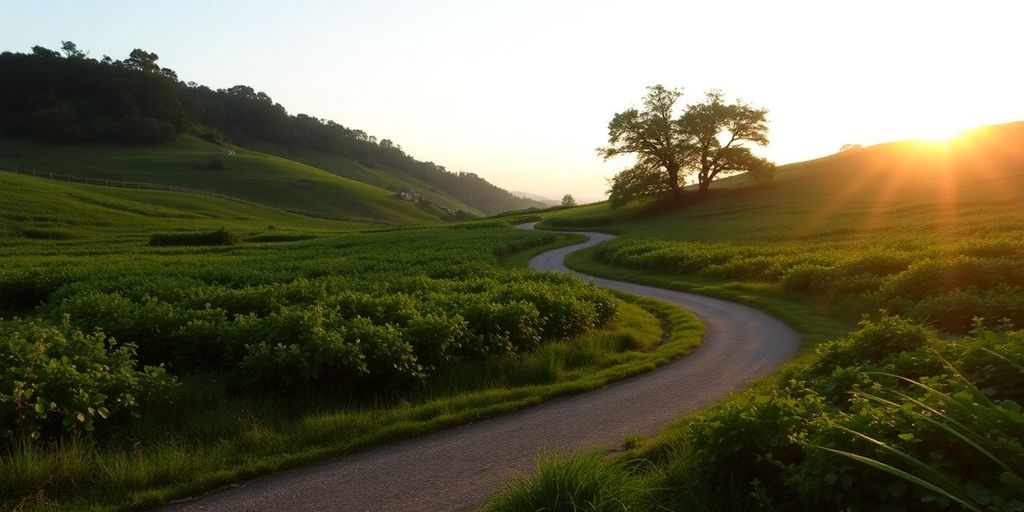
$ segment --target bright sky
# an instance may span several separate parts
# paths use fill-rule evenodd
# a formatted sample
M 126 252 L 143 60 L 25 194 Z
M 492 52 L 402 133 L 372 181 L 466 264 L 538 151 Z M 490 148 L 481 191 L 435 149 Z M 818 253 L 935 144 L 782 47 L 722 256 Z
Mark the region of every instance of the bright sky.
M 61 40 L 72 40 L 94 57 L 124 58 L 135 47 L 154 52 L 183 79 L 219 88 L 245 83 L 266 92 L 293 113 L 309 113 L 395 141 L 416 158 L 479 174 L 502 187 L 559 198 L 567 192 L 584 201 L 603 197 L 607 178 L 628 164 L 624 161 L 602 162 L 593 150 L 607 141 L 606 126 L 613 114 L 641 101 L 646 86 L 658 83 L 685 89 L 685 99 L 696 101 L 711 87 L 769 110 L 771 143 L 762 153 L 780 164 L 834 153 L 843 143 L 867 144 L 903 138 L 946 136 L 975 125 L 1024 120 L 1024 68 L 1021 64 L 1020 24 L 1024 17 L 1024 2 L 1008 1 L 705 1 L 411 0 L 347 1 L 66 1 L 4 0 L 0 8 L 0 50 L 27 51 L 36 43 L 57 50 Z

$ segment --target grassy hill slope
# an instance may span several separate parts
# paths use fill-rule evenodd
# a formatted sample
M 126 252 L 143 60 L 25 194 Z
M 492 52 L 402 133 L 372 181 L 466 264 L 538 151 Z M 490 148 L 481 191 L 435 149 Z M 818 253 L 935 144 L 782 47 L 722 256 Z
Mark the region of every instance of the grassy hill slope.
M 0 171 L 0 240 L 7 238 L 12 245 L 32 238 L 42 241 L 105 238 L 112 236 L 146 237 L 154 232 L 197 231 L 224 228 L 243 234 L 265 233 L 271 225 L 275 234 L 302 232 L 333 232 L 372 228 L 377 225 L 313 218 L 285 212 L 281 210 L 219 198 L 188 193 L 146 190 L 136 190 L 65 183 Z
M 388 168 L 371 168 L 349 159 L 329 155 L 315 150 L 305 149 L 286 150 L 269 143 L 262 142 L 252 145 L 255 149 L 322 169 L 341 176 L 389 190 L 395 191 L 405 189 L 410 189 L 421 193 L 424 199 L 441 207 L 454 211 L 460 210 L 479 216 L 485 214 L 481 210 L 438 191 L 428 184 L 399 170 Z
M 76 176 L 115 180 L 124 180 L 183 186 L 240 198 L 278 208 L 305 210 L 334 216 L 388 223 L 417 224 L 437 222 L 439 218 L 436 214 L 413 203 L 401 200 L 388 191 L 291 160 L 258 152 L 232 147 L 230 155 L 221 147 L 191 136 L 183 136 L 171 142 L 144 146 L 105 143 L 85 145 L 47 145 L 20 139 L 0 138 L 0 167 L 16 167 L 66 173 Z M 210 160 L 223 161 L 223 169 L 209 169 Z

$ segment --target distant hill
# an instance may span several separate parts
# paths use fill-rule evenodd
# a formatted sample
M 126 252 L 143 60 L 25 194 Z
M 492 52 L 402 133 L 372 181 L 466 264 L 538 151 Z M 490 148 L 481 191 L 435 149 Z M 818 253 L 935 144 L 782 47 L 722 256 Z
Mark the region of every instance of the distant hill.
M 118 144 L 152 145 L 176 140 L 190 134 L 213 144 L 258 150 L 365 183 L 390 193 L 409 191 L 426 200 L 423 209 L 433 220 L 495 213 L 508 210 L 543 206 L 538 202 L 517 197 L 472 173 L 452 173 L 436 163 L 420 161 L 405 153 L 398 144 L 331 121 L 303 114 L 292 115 L 267 95 L 245 85 L 217 90 L 179 79 L 172 69 L 159 67 L 157 54 L 136 49 L 125 60 L 93 59 L 67 42 L 60 52 L 37 46 L 28 54 L 4 52 L 0 58 L 0 135 L 30 139 L 37 143 L 72 145 L 105 144 L 110 151 L 120 151 Z M 323 201 L 304 206 L 312 210 L 325 208 Z M 350 202 L 355 199 L 348 195 L 338 201 Z M 176 178 L 172 175 L 160 177 L 166 180 Z M 255 174 L 245 179 L 263 178 Z
M 516 196 L 528 199 L 542 203 L 546 206 L 556 206 L 561 204 L 561 200 L 558 200 L 527 192 L 517 191 L 512 191 L 511 193 Z

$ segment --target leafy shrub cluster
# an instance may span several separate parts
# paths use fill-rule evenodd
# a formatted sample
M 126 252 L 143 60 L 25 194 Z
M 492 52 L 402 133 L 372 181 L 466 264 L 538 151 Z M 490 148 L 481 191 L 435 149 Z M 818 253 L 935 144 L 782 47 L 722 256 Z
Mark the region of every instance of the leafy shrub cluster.
M 169 233 L 156 233 L 150 236 L 149 244 L 153 246 L 205 246 L 234 245 L 239 243 L 240 239 L 237 235 L 223 228 L 209 232 Z
M 8 373 L 2 392 L 14 397 L 15 383 L 36 377 L 50 404 L 71 405 L 64 395 L 80 397 L 88 427 L 135 412 L 149 389 L 171 384 L 164 375 L 203 381 L 216 378 L 216 388 L 228 393 L 287 396 L 314 391 L 357 401 L 384 395 L 395 396 L 419 386 L 453 362 L 530 352 L 546 341 L 572 338 L 609 321 L 616 313 L 614 298 L 597 288 L 568 277 L 503 270 L 495 267 L 496 255 L 550 241 L 550 236 L 495 225 L 466 229 L 394 231 L 296 241 L 285 246 L 180 249 L 172 252 L 131 245 L 130 254 L 71 260 L 54 247 L 53 254 L 10 259 L 14 269 L 0 273 L 0 306 L 31 320 L 0 321 L 9 353 L 23 357 L 32 348 L 54 368 L 73 367 L 93 377 Z M 20 437 L 26 424 L 24 397 L 0 403 L 5 429 Z M 46 421 L 30 429 L 46 436 L 86 429 L 43 406 Z M 101 365 L 122 379 L 116 383 L 96 380 Z M 27 371 L 28 363 L 14 358 L 6 366 Z M 72 355 L 89 346 L 88 361 Z
M 128 416 L 141 402 L 151 403 L 159 400 L 174 380 L 158 367 L 137 368 L 135 360 L 135 346 L 129 343 L 120 344 L 100 331 L 88 333 L 73 327 L 66 320 L 53 324 L 24 321 L 0 323 L 0 432 L 7 438 L 37 439 L 54 437 L 62 432 L 85 432 L 94 430 L 100 421 Z
M 611 296 L 592 286 L 565 277 L 519 273 L 504 273 L 469 279 L 394 278 L 391 282 L 362 282 L 329 277 L 236 288 L 184 280 L 163 281 L 160 285 L 173 287 L 173 293 L 151 290 L 110 291 L 79 285 L 61 294 L 48 311 L 52 318 L 68 317 L 80 329 L 100 329 L 117 338 L 137 343 L 140 361 L 146 364 L 164 364 L 176 373 L 211 370 L 230 372 L 249 388 L 266 390 L 306 388 L 333 389 L 359 388 L 376 389 L 423 380 L 433 369 L 447 361 L 530 351 L 545 340 L 572 338 L 608 321 L 616 313 Z
M 944 252 L 924 245 L 910 245 L 901 240 L 879 242 L 877 248 L 854 253 L 849 248 L 799 242 L 751 245 L 674 241 L 617 240 L 597 247 L 595 256 L 605 263 L 672 274 L 704 276 L 719 279 L 755 280 L 779 283 L 787 291 L 839 303 L 857 303 L 857 310 L 883 308 L 955 333 L 967 333 L 974 317 L 1007 318 L 1018 324 L 1024 323 L 1024 241 L 1009 237 L 966 240 Z
M 1024 417 L 1019 403 L 1024 396 L 1024 331 L 977 329 L 968 337 L 951 340 L 940 338 L 935 332 L 899 317 L 886 315 L 877 321 L 864 321 L 860 329 L 849 336 L 821 347 L 817 364 L 792 374 L 788 383 L 732 403 L 689 424 L 687 440 L 693 451 L 687 467 L 678 473 L 718 488 L 725 482 L 741 483 L 731 499 L 742 508 L 771 507 L 788 510 L 1024 510 Z M 688 484 L 674 482 L 676 492 Z
M 545 463 L 532 478 L 516 481 L 492 502 L 500 510 L 531 510 L 546 506 L 553 510 L 582 510 L 575 498 L 592 499 L 640 510 L 768 510 L 921 511 L 944 510 L 1024 511 L 1024 357 L 1024 332 L 1005 325 L 997 331 L 983 327 L 980 321 L 967 337 L 943 338 L 933 330 L 903 318 L 886 314 L 874 321 L 864 320 L 857 331 L 821 346 L 814 363 L 790 370 L 780 384 L 739 398 L 689 420 L 664 443 L 646 450 L 642 464 L 627 463 L 624 459 L 602 461 L 586 455 Z

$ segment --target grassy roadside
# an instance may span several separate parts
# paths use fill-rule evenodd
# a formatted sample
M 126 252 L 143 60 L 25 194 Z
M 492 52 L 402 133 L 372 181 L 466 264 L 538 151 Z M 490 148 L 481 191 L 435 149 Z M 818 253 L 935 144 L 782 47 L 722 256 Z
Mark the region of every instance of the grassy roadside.
M 722 298 L 751 306 L 776 316 L 804 335 L 805 340 L 797 360 L 805 355 L 812 354 L 816 346 L 822 342 L 836 337 L 850 330 L 854 325 L 829 317 L 828 312 L 812 303 L 802 302 L 781 290 L 779 286 L 769 283 L 722 281 L 689 276 L 655 274 L 644 271 L 613 266 L 596 260 L 593 256 L 594 248 L 588 248 L 569 255 L 566 259 L 567 266 L 575 270 L 600 277 L 625 281 Z
M 251 477 L 347 453 L 362 448 L 521 409 L 555 397 L 599 388 L 613 381 L 650 370 L 684 354 L 699 344 L 703 330 L 696 318 L 672 306 L 630 297 L 610 326 L 575 340 L 548 344 L 529 356 L 500 358 L 453 366 L 418 395 L 401 403 L 369 409 L 329 409 L 295 418 L 252 417 L 237 437 L 206 440 L 173 439 L 165 443 L 139 447 L 133 452 L 108 452 L 98 445 L 72 439 L 55 452 L 22 446 L 0 466 L 0 478 L 15 488 L 18 483 L 48 479 L 67 482 L 66 495 L 34 496 L 12 506 L 24 508 L 74 510 L 144 509 Z M 663 325 L 672 333 L 663 339 Z
M 546 244 L 518 251 L 498 259 L 498 265 L 505 268 L 527 268 L 530 260 L 535 256 L 544 252 L 555 249 L 584 242 L 588 239 L 586 236 L 573 234 L 556 234 L 556 239 Z

